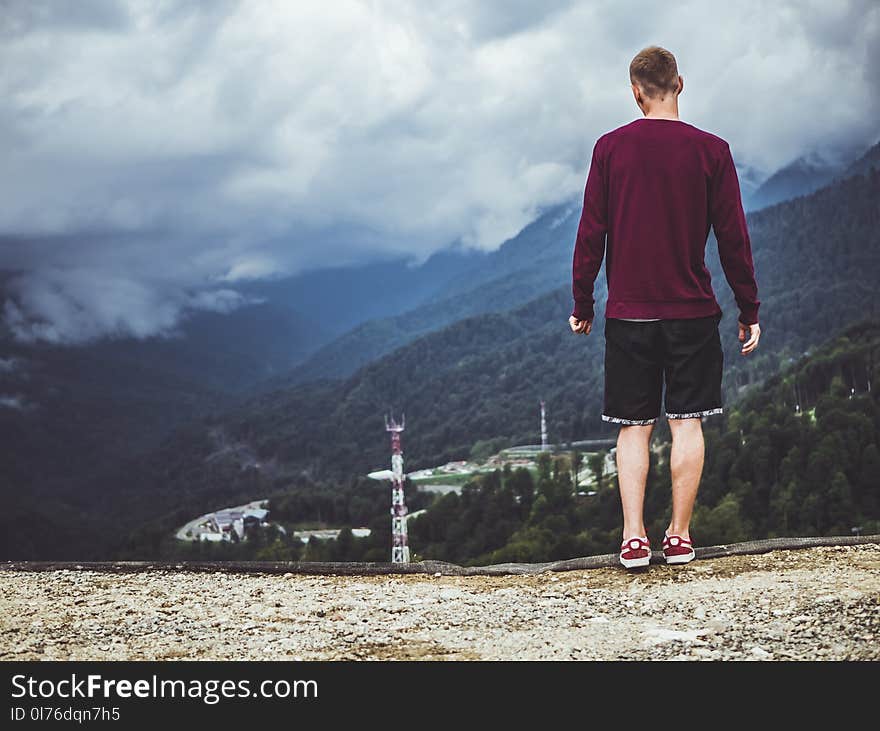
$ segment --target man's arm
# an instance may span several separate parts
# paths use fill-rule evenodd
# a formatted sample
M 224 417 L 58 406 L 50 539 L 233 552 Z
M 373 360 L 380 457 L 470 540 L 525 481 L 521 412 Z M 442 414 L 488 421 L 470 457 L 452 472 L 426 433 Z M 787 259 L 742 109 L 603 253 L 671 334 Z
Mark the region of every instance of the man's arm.
M 740 313 L 739 322 L 744 325 L 751 325 L 758 322 L 758 310 L 760 302 L 757 297 L 757 289 L 749 235 L 742 203 L 738 178 L 728 143 L 725 142 L 717 168 L 711 182 L 709 194 L 709 213 L 717 241 L 720 259 L 726 279 L 733 292 Z
M 605 251 L 605 241 L 607 229 L 607 206 L 604 162 L 598 149 L 599 145 L 598 140 L 593 149 L 592 158 L 585 188 L 583 208 L 577 233 L 573 257 L 573 279 L 572 290 L 574 301 L 574 307 L 571 314 L 579 320 L 592 320 L 594 316 L 594 301 L 593 294 L 594 282 L 601 266 Z

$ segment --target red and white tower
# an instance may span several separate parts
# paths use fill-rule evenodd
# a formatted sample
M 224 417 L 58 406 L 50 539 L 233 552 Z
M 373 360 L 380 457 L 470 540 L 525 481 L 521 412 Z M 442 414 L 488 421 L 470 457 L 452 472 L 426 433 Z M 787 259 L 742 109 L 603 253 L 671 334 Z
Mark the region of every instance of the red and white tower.
M 545 405 L 544 399 L 540 401 L 541 413 L 541 451 L 547 451 L 549 448 L 546 422 Z
M 404 488 L 403 455 L 401 445 L 400 433 L 404 430 L 405 422 L 405 416 L 402 412 L 400 424 L 387 414 L 385 416 L 386 431 L 391 432 L 391 460 L 392 504 L 391 508 L 392 524 L 392 563 L 410 563 L 410 556 L 407 531 L 407 508 L 405 503 Z

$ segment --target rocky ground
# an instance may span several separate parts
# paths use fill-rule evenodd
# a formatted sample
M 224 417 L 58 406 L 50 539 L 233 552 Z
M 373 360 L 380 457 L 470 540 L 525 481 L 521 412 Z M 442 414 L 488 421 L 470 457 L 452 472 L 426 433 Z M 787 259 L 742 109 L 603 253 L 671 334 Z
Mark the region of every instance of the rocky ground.
M 791 550 L 699 561 L 683 567 L 652 566 L 638 574 L 619 569 L 596 569 L 513 576 L 321 576 L 211 573 L 203 574 L 170 570 L 120 574 L 85 571 L 0 571 L 0 659 L 136 659 L 735 659 L 756 660 L 789 659 L 880 660 L 880 545 Z

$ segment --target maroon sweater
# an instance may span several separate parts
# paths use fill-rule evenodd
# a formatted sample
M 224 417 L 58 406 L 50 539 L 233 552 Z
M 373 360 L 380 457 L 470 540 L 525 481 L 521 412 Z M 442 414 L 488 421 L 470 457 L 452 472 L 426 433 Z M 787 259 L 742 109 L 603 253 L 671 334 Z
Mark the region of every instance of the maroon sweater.
M 735 297 L 743 325 L 757 323 L 759 303 L 749 236 L 738 181 L 728 142 L 681 120 L 640 118 L 602 135 L 595 144 L 585 189 L 583 208 L 573 254 L 573 316 L 586 321 L 594 318 L 593 285 L 605 255 L 608 292 L 605 318 L 695 318 L 721 313 L 703 257 L 710 228 L 714 227 L 723 271 Z

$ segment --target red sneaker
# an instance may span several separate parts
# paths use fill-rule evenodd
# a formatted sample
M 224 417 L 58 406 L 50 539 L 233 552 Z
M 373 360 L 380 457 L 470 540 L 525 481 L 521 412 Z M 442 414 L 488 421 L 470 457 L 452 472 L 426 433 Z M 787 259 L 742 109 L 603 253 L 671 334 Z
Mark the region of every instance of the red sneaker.
M 648 566 L 651 558 L 651 548 L 647 537 L 635 537 L 621 542 L 620 563 L 627 568 L 632 568 Z
M 692 544 L 690 540 L 677 535 L 671 535 L 665 534 L 663 542 L 663 551 L 667 564 L 684 564 L 692 561 L 695 557 L 695 553 Z

